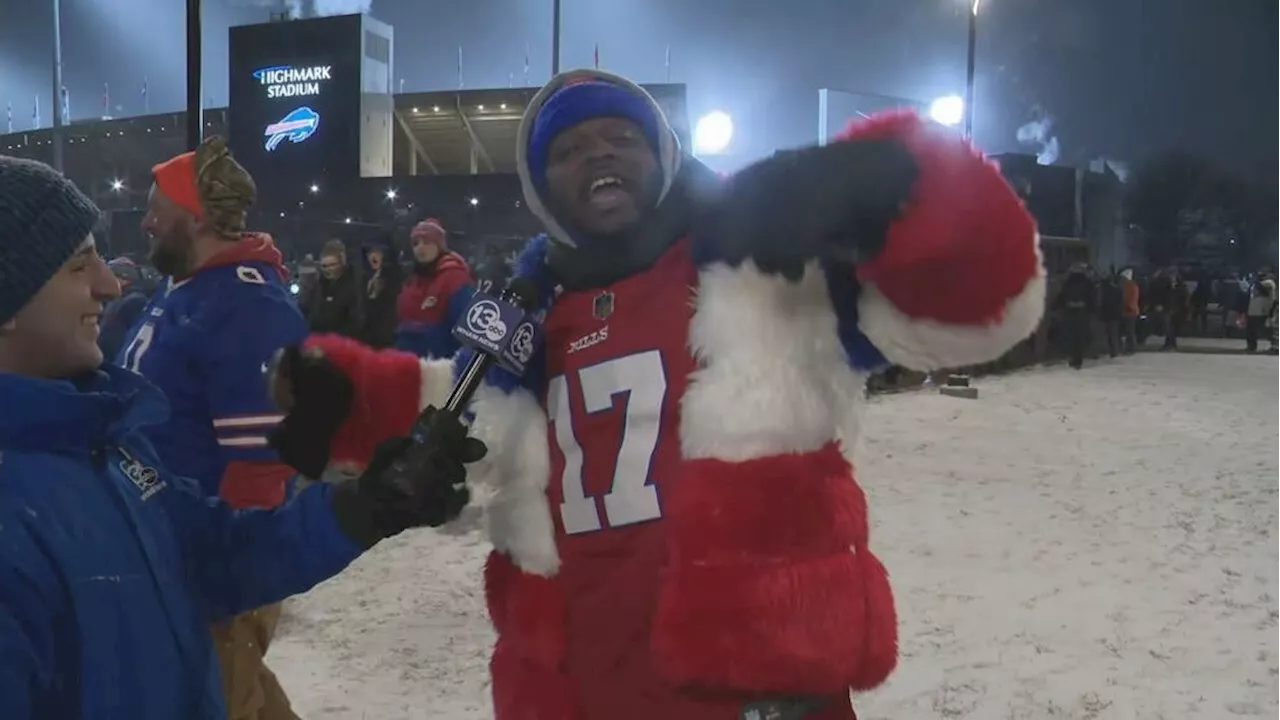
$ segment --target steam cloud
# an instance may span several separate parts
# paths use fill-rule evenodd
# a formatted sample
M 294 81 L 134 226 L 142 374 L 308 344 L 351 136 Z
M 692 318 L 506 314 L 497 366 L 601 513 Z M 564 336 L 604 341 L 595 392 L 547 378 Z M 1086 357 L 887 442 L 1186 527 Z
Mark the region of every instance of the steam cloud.
M 1057 161 L 1060 155 L 1060 146 L 1058 138 L 1052 133 L 1053 125 L 1053 119 L 1042 107 L 1036 106 L 1033 110 L 1033 119 L 1017 129 L 1016 134 L 1017 141 L 1021 144 L 1035 149 L 1038 164 L 1045 165 L 1050 165 Z
M 370 12 L 372 0 L 285 0 L 289 16 L 294 19 L 322 17 L 336 15 L 366 13 Z

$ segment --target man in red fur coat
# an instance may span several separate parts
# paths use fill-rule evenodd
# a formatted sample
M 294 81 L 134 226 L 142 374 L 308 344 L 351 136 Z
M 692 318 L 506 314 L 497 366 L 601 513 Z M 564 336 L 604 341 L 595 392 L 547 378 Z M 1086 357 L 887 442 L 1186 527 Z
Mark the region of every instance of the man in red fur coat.
M 889 364 L 925 370 L 991 361 L 1033 331 L 1043 311 L 1044 285 L 1034 224 L 995 167 L 954 134 L 909 114 L 891 114 L 854 126 L 832 145 L 779 153 L 724 181 L 682 153 L 654 99 L 626 79 L 590 69 L 557 76 L 532 100 L 516 148 L 526 201 L 548 228 L 516 261 L 515 272 L 539 285 L 547 341 L 523 378 L 493 370 L 472 405 L 474 434 L 491 448 L 472 478 L 497 488 L 487 510 L 492 551 L 484 576 L 489 612 L 499 636 L 491 662 L 495 716 L 500 720 L 708 720 L 754 718 L 853 719 L 850 692 L 878 686 L 896 666 L 896 617 L 887 574 L 869 548 L 866 502 L 850 464 L 867 373 Z M 341 427 L 280 432 L 284 456 L 302 459 L 318 446 L 332 451 L 319 461 L 366 461 L 379 441 L 405 434 L 420 407 L 442 404 L 462 361 L 427 361 L 393 351 L 376 352 L 340 338 L 316 337 L 285 366 L 293 394 L 315 401 L 330 390 L 306 377 L 338 369 L 352 379 L 354 410 Z

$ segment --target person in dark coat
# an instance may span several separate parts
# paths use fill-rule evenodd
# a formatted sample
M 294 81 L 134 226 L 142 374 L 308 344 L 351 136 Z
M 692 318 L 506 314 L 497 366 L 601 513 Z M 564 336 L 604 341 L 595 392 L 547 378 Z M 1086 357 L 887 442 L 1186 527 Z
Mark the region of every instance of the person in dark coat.
M 389 243 L 377 242 L 365 246 L 364 255 L 367 271 L 365 284 L 363 341 L 376 348 L 389 347 L 394 343 L 397 323 L 396 301 L 404 281 L 404 274 Z
M 126 337 L 145 309 L 149 299 L 156 288 L 156 284 L 131 261 L 125 258 L 118 258 L 107 263 L 120 285 L 121 295 L 106 306 L 101 320 L 98 344 L 106 358 L 115 358 L 123 347 Z
M 1094 285 L 1088 275 L 1085 267 L 1078 265 L 1072 267 L 1055 299 L 1054 308 L 1061 313 L 1064 343 L 1068 356 L 1070 366 L 1075 369 L 1081 369 L 1086 351 L 1090 341 L 1090 321 L 1097 311 L 1097 298 Z
M 364 331 L 363 308 L 363 292 L 357 272 L 347 261 L 345 247 L 341 240 L 331 240 L 325 245 L 320 258 L 320 276 L 310 299 L 306 304 L 308 324 L 313 332 L 338 334 L 360 340 Z
M 1102 323 L 1110 357 L 1115 358 L 1121 350 L 1121 335 L 1120 330 L 1124 304 L 1123 292 L 1119 277 L 1113 273 L 1104 277 L 1100 285 L 1098 315 L 1100 322 Z
M 1190 292 L 1183 278 L 1175 271 L 1169 277 L 1167 293 L 1165 297 L 1165 323 L 1166 335 L 1162 350 L 1176 350 L 1178 337 L 1184 332 L 1185 325 L 1190 313 Z
M 457 515 L 465 501 L 463 462 L 477 461 L 484 451 L 457 421 L 434 415 L 433 434 L 417 451 L 430 460 L 410 474 L 395 471 L 410 443 L 388 443 L 360 477 L 338 485 L 314 484 L 276 510 L 236 510 L 217 498 L 207 498 L 194 481 L 170 472 L 145 436 L 145 429 L 166 422 L 170 413 L 166 397 L 140 374 L 107 363 L 97 344 L 99 315 L 120 287 L 96 249 L 92 232 L 99 210 L 61 174 L 41 163 L 0 156 L 0 272 L 8 272 L 0 286 L 0 484 L 0 718 L 15 720 L 222 720 L 228 716 L 209 624 L 305 591 L 340 571 L 369 547 L 412 526 L 438 525 Z M 281 446 L 316 452 L 345 419 L 346 407 L 316 407 L 281 391 L 294 413 L 280 428 Z M 308 360 L 295 350 L 281 361 L 278 377 L 303 377 Z M 337 404 L 349 406 L 353 392 L 349 384 Z M 302 427 L 307 444 L 291 441 Z

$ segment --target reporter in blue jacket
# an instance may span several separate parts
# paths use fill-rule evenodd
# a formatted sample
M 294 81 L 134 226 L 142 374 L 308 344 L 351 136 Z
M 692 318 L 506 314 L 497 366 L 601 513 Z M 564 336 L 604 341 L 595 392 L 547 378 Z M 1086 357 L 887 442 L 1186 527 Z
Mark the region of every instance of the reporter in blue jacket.
M 194 483 L 166 472 L 139 430 L 166 418 L 166 399 L 139 375 L 103 363 L 96 336 L 102 307 L 117 291 L 117 284 L 95 248 L 91 231 L 99 211 L 62 176 L 43 164 L 0 156 L 0 718 L 7 720 L 219 720 L 226 716 L 209 623 L 302 592 L 338 572 L 372 544 L 415 525 L 438 525 L 456 515 L 466 501 L 463 463 L 479 459 L 485 449 L 454 421 L 443 419 L 418 477 L 393 481 L 390 462 L 405 450 L 407 440 L 387 443 L 361 478 L 342 485 L 315 484 L 275 511 L 234 511 L 216 499 L 204 499 Z M 305 421 L 335 428 L 346 411 L 295 408 Z

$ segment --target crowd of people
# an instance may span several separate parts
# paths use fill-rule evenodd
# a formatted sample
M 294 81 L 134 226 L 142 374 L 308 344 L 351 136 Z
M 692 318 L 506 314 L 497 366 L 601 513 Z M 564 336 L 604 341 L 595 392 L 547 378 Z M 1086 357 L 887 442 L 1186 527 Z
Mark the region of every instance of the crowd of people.
M 404 262 L 389 236 L 361 245 L 359 261 L 351 262 L 346 242 L 333 238 L 323 246 L 317 262 L 307 257 L 299 264 L 297 274 L 298 302 L 313 332 L 336 334 L 355 339 L 374 347 L 396 347 L 424 356 L 447 357 L 458 349 L 449 332 L 473 290 L 490 291 L 504 281 L 508 268 L 500 257 L 495 263 L 486 247 L 472 253 L 475 264 L 450 247 L 447 230 L 440 221 L 430 217 L 416 224 L 409 233 L 409 254 Z
M 1094 331 L 1099 330 L 1109 357 L 1132 353 L 1152 336 L 1163 338 L 1161 350 L 1178 350 L 1178 339 L 1193 334 L 1203 336 L 1234 337 L 1243 336 L 1246 353 L 1258 352 L 1262 340 L 1268 341 L 1267 353 L 1276 354 L 1280 345 L 1277 339 L 1277 297 L 1275 276 L 1265 268 L 1245 277 L 1236 275 L 1188 280 L 1178 269 L 1160 269 L 1145 277 L 1136 276 L 1133 267 L 1102 274 L 1082 263 L 1071 267 L 1055 292 L 1050 306 L 1056 311 L 1057 334 L 1071 367 L 1080 369 L 1086 356 L 1099 344 Z M 1217 328 L 1211 327 L 1210 317 L 1220 318 Z

